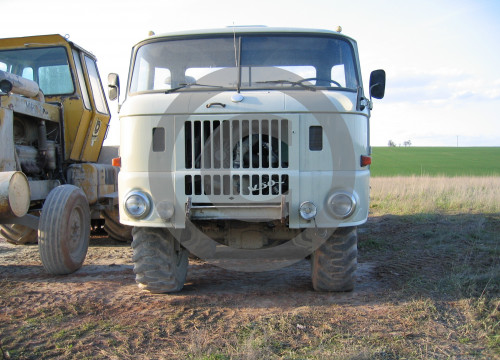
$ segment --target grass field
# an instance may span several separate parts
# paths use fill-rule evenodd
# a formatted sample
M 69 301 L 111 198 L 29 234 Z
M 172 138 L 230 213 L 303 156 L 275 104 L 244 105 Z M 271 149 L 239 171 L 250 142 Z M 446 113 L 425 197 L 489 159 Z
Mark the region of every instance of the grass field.
M 374 147 L 372 150 L 372 155 L 371 176 L 383 176 L 485 176 L 500 175 L 500 147 L 477 147 L 463 148 L 441 147 Z
M 371 190 L 370 195 L 370 212 L 371 216 L 396 215 L 410 215 L 417 216 L 423 214 L 500 214 L 500 176 L 476 177 L 411 176 L 411 177 L 397 176 L 393 177 L 373 177 L 370 181 Z

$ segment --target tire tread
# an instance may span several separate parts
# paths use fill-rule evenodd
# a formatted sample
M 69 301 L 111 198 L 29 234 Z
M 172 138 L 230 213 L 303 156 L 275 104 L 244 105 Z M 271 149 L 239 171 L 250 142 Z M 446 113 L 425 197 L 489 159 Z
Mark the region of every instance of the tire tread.
M 167 293 L 180 291 L 184 285 L 187 273 L 188 259 L 188 255 L 187 250 L 181 248 L 180 254 L 177 254 L 176 247 L 176 240 L 166 229 L 160 228 L 135 228 L 132 230 L 133 240 L 132 244 L 133 252 L 134 272 L 136 275 L 136 281 L 140 288 L 150 291 L 152 293 Z
M 311 258 L 312 264 L 312 280 L 314 289 L 318 291 L 330 291 L 341 292 L 352 291 L 354 287 L 355 277 L 355 273 L 357 266 L 357 232 L 356 227 L 338 228 L 326 242 L 321 245 L 313 254 Z
M 57 275 L 68 274 L 73 272 L 80 268 L 86 256 L 88 246 L 90 231 L 90 213 L 87 201 L 85 195 L 81 189 L 72 185 L 62 185 L 52 190 L 45 201 L 40 218 L 38 235 L 39 241 L 39 251 L 43 266 L 49 273 Z M 65 251 L 67 244 L 66 234 L 62 230 L 66 228 L 64 223 L 67 219 L 66 215 L 73 209 L 68 207 L 71 201 L 80 205 L 84 213 L 85 221 L 89 224 L 81 224 L 83 233 L 82 237 L 84 242 L 80 252 L 75 254 L 76 260 L 69 254 L 69 250 Z

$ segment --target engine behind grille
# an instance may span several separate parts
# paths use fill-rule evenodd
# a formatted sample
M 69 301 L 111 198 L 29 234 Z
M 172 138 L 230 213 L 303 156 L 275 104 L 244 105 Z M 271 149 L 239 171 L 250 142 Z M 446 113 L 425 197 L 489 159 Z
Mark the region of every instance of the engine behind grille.
M 189 120 L 184 122 L 185 144 L 185 170 L 200 170 L 185 176 L 185 195 L 211 195 L 229 196 L 246 195 L 275 196 L 285 194 L 288 190 L 289 177 L 285 172 L 289 165 L 288 153 L 289 135 L 289 121 L 285 119 L 261 119 L 257 120 L 237 119 L 229 120 Z
M 289 123 L 287 119 L 269 119 L 249 120 L 233 119 L 229 120 L 192 120 L 184 122 L 185 138 L 185 169 L 270 169 L 283 169 L 288 168 L 288 135 Z

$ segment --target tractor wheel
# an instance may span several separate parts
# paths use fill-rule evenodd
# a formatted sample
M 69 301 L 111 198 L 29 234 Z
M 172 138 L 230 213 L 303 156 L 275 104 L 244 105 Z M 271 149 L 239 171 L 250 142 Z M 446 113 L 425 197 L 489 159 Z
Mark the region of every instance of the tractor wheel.
M 136 281 L 140 287 L 153 293 L 167 293 L 180 291 L 184 285 L 187 273 L 188 261 L 188 251 L 181 247 L 169 231 L 163 228 L 134 227 L 132 232 L 133 238 L 132 246 L 133 250 L 134 273 L 136 274 Z
M 18 224 L 2 224 L 0 227 L 0 235 L 8 242 L 15 245 L 33 244 L 37 243 L 37 231 L 26 226 Z
M 85 258 L 88 249 L 90 232 L 90 213 L 87 199 L 83 191 L 78 187 L 71 185 L 63 185 L 55 188 L 50 192 L 44 204 L 40 218 L 38 233 L 38 243 L 40 256 L 44 267 L 50 274 L 68 274 L 73 272 L 81 267 Z
M 105 221 L 104 224 L 104 229 L 108 235 L 108 237 L 114 240 L 122 242 L 126 242 L 128 243 L 132 242 L 132 227 L 123 225 L 118 221 L 119 218 L 118 213 L 118 209 L 111 211 L 103 211 L 101 214 Z
M 355 277 L 355 273 L 357 266 L 357 231 L 356 227 L 346 227 L 344 228 L 339 228 L 331 235 L 329 239 L 313 252 L 311 257 L 312 269 L 312 283 L 315 290 L 320 291 L 330 291 L 341 292 L 352 291 L 354 287 Z

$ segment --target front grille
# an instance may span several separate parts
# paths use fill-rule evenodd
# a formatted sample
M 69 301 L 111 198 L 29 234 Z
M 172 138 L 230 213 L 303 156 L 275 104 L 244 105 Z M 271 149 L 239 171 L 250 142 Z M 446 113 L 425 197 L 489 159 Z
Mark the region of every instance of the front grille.
M 247 174 L 241 175 L 208 175 L 185 175 L 185 195 L 212 195 L 216 196 L 221 195 L 231 196 L 244 195 L 273 195 L 273 196 L 285 194 L 288 190 L 289 176 L 284 174 L 255 174 L 251 175 Z
M 223 196 L 246 195 L 263 195 L 273 196 L 285 194 L 288 190 L 289 184 L 289 176 L 285 173 L 289 165 L 288 151 L 289 137 L 289 120 L 285 119 L 233 119 L 229 120 L 189 120 L 184 122 L 185 146 L 185 170 L 199 170 L 185 176 L 185 195 L 219 195 Z
M 288 158 L 289 122 L 285 119 L 271 119 L 247 120 L 234 119 L 230 120 L 201 120 L 185 121 L 184 125 L 185 137 L 185 169 L 191 169 L 283 169 L 288 168 Z

